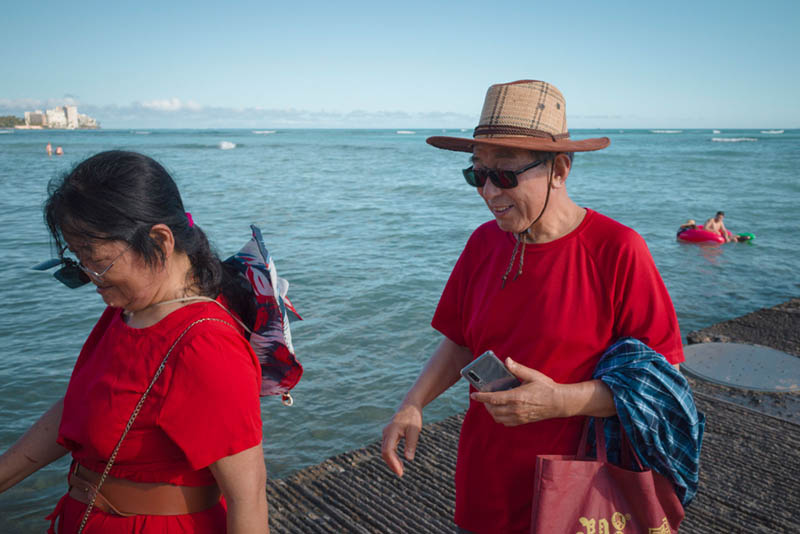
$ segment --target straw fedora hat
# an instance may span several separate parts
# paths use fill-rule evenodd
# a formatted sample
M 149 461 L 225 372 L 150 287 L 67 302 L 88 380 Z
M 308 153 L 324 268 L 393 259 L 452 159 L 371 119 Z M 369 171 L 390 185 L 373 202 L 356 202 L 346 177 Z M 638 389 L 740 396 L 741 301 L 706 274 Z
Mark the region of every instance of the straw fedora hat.
M 565 99 L 557 88 L 543 81 L 531 80 L 521 80 L 509 83 L 492 85 L 487 92 L 479 124 L 474 131 L 472 139 L 466 138 L 439 136 L 429 137 L 426 141 L 435 147 L 453 151 L 472 152 L 474 145 L 484 145 L 517 148 L 529 150 L 553 152 L 578 152 L 599 150 L 607 147 L 611 143 L 607 137 L 571 141 L 567 127 Z

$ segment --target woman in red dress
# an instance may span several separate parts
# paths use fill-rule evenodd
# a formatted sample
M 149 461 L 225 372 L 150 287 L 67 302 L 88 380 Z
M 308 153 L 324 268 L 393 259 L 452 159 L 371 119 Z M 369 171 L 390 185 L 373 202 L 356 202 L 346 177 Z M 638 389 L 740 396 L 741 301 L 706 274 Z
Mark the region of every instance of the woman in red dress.
M 117 533 L 186 532 L 201 533 L 267 533 L 266 470 L 263 455 L 259 394 L 261 377 L 258 361 L 243 333 L 240 318 L 247 322 L 253 313 L 244 290 L 211 250 L 205 236 L 185 211 L 177 186 L 162 166 L 148 157 L 131 152 L 111 151 L 92 156 L 52 186 L 45 208 L 46 221 L 64 262 L 60 279 L 72 288 L 90 280 L 108 306 L 81 349 L 66 392 L 0 459 L 0 492 L 65 454 L 72 453 L 68 490 L 50 516 L 52 533 Z M 69 250 L 76 260 L 65 257 Z

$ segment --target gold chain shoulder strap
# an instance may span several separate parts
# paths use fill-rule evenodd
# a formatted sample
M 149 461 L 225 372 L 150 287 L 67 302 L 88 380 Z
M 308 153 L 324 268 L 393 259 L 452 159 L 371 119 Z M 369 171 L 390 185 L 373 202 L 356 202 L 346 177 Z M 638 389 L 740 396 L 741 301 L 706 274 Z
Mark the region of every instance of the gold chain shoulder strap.
M 122 434 L 109 459 L 98 483 L 81 521 L 77 534 L 82 534 L 84 528 L 95 503 L 98 494 L 114 463 L 121 445 L 139 413 L 149 393 L 157 380 L 163 371 L 170 356 L 173 350 L 180 341 L 191 328 L 200 323 L 207 321 L 216 321 L 236 329 L 232 324 L 220 319 L 214 318 L 203 318 L 195 321 L 188 325 L 180 335 L 176 339 L 170 347 L 156 371 L 149 385 L 143 393 L 131 415 Z

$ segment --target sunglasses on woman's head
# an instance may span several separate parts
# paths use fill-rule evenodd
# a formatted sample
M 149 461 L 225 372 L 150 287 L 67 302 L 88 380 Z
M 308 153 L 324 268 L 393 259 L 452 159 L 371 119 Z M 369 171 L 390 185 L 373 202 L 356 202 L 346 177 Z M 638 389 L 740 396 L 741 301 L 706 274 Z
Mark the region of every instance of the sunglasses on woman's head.
M 484 169 L 476 169 L 472 166 L 462 171 L 465 179 L 470 186 L 477 187 L 483 187 L 488 179 L 497 187 L 503 189 L 515 188 L 518 184 L 518 175 L 536 167 L 545 162 L 547 160 L 538 160 L 525 167 L 516 171 L 506 170 Z

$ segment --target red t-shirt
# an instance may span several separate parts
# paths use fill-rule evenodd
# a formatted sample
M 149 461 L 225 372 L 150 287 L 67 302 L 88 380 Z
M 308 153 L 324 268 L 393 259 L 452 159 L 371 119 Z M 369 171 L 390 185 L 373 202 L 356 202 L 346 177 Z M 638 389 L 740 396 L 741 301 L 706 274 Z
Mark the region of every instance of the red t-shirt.
M 643 239 L 633 230 L 588 208 L 585 218 L 573 232 L 548 244 L 526 244 L 522 276 L 512 280 L 518 269 L 519 254 L 503 290 L 500 286 L 514 249 L 514 235 L 501 231 L 494 220 L 483 224 L 472 234 L 446 285 L 431 325 L 458 345 L 468 347 L 475 357 L 491 348 L 502 360 L 507 357 L 541 372 L 559 383 L 574 383 L 589 380 L 601 354 L 619 337 L 630 336 L 640 340 L 676 364 L 683 361 L 682 343 L 672 302 Z M 575 454 L 584 418 L 553 419 L 511 428 L 494 422 L 481 402 L 471 401 L 460 434 L 456 474 L 456 524 L 472 532 L 529 532 L 536 455 L 541 454 Z
M 102 472 L 127 423 L 132 412 L 170 347 L 189 324 L 198 319 L 211 317 L 232 324 L 235 328 L 216 321 L 204 321 L 192 327 L 174 348 L 164 370 L 149 393 L 135 422 L 122 444 L 109 475 L 141 482 L 160 482 L 191 486 L 214 484 L 214 479 L 208 466 L 218 460 L 258 445 L 263 438 L 259 395 L 261 376 L 257 359 L 234 319 L 216 304 L 201 302 L 179 308 L 153 326 L 141 329 L 131 328 L 123 321 L 121 308 L 107 308 L 85 343 L 74 368 L 64 399 L 64 407 L 58 438 L 60 444 L 71 450 L 73 458 L 89 469 Z M 125 518 L 94 512 L 84 532 L 225 532 L 225 512 L 223 504 L 206 511 L 182 516 L 140 516 Z M 64 532 L 75 532 L 86 506 L 66 496 L 61 509 Z

